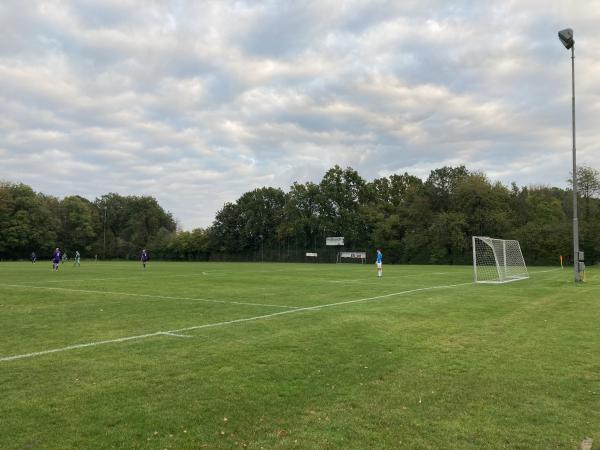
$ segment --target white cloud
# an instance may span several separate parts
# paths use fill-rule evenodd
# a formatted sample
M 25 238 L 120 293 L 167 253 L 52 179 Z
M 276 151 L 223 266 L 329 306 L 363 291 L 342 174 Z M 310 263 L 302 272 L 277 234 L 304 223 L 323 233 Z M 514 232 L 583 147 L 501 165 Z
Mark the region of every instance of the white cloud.
M 600 6 L 593 2 L 546 2 L 530 0 L 496 2 L 359 0 L 306 2 L 192 1 L 31 1 L 6 0 L 0 7 L 0 179 L 25 182 L 41 192 L 62 196 L 80 193 L 91 198 L 109 192 L 152 195 L 188 228 L 210 225 L 216 211 L 248 190 L 265 185 L 287 188 L 294 181 L 318 181 L 331 165 L 352 166 L 368 179 L 405 171 L 425 178 L 430 170 L 446 165 L 464 164 L 503 182 L 564 184 L 570 169 L 570 59 L 555 35 L 559 28 L 574 27 L 577 45 L 578 149 L 581 161 L 600 169 L 599 139 L 595 117 L 600 109 L 598 28 Z

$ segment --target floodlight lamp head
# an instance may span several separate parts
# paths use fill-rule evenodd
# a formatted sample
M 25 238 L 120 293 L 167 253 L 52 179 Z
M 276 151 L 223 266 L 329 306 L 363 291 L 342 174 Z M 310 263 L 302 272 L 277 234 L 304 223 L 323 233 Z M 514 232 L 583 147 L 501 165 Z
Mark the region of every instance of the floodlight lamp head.
M 571 49 L 574 45 L 575 42 L 573 38 L 573 30 L 569 28 L 568 28 L 558 32 L 558 36 L 561 42 L 562 42 L 566 49 Z

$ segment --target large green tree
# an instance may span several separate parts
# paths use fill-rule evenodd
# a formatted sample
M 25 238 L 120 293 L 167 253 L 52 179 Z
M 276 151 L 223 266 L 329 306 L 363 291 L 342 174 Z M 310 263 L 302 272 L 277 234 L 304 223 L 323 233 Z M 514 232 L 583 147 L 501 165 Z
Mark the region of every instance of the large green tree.
M 580 216 L 579 228 L 581 241 L 580 246 L 585 251 L 586 257 L 586 261 L 595 261 L 600 259 L 600 203 L 597 198 L 600 194 L 600 171 L 586 165 L 582 165 L 577 168 L 577 178 L 578 192 L 581 197 L 583 203 L 579 208 L 582 213 Z
M 283 218 L 286 196 L 281 189 L 269 188 L 259 188 L 244 194 L 234 203 L 228 203 L 217 213 L 216 218 L 210 230 L 212 247 L 220 251 L 231 252 L 264 249 L 264 246 L 271 247 L 278 241 L 278 234 Z
M 321 206 L 323 203 L 320 186 L 310 182 L 303 184 L 295 183 L 291 186 L 286 199 L 283 220 L 278 229 L 278 235 L 280 240 L 286 240 L 292 238 L 296 238 L 303 243 L 304 248 L 316 250 L 317 246 L 320 246 L 323 239 L 323 227 L 321 216 Z
M 98 217 L 96 209 L 93 203 L 86 199 L 79 196 L 70 196 L 64 198 L 60 203 L 59 209 L 60 219 L 62 223 L 60 234 L 61 247 L 74 251 L 77 250 L 81 253 L 88 256 L 90 255 L 98 226 Z
M 368 225 L 363 214 L 361 214 L 361 206 L 367 203 L 368 193 L 365 180 L 352 168 L 343 169 L 336 166 L 326 172 L 319 185 L 321 193 L 320 200 L 320 221 L 325 233 L 331 236 L 344 236 L 346 245 L 359 247 L 368 240 Z
M 109 193 L 97 199 L 95 205 L 100 219 L 96 233 L 98 237 L 96 247 L 102 249 L 101 254 L 106 253 L 106 257 L 134 258 L 142 248 L 147 248 L 152 252 L 150 245 L 158 234 L 163 235 L 176 232 L 176 223 L 172 215 L 164 210 L 153 197 L 145 196 L 124 196 L 114 193 Z
M 91 202 L 80 196 L 68 196 L 61 200 L 35 192 L 24 184 L 0 183 L 0 258 L 25 258 L 33 250 L 46 257 L 56 245 L 71 251 L 77 249 L 84 253 L 104 255 L 108 258 L 133 258 L 145 246 L 154 257 L 187 260 L 210 259 L 248 259 L 303 260 L 306 250 L 334 257 L 336 252 L 324 246 L 326 236 L 344 236 L 347 250 L 368 250 L 371 258 L 376 247 L 383 248 L 387 262 L 420 263 L 469 263 L 471 256 L 471 236 L 476 235 L 518 239 L 529 264 L 556 264 L 560 255 L 571 257 L 571 236 L 572 192 L 557 187 L 504 185 L 490 182 L 484 173 L 468 171 L 464 166 L 433 169 L 425 182 L 409 173 L 391 175 L 366 182 L 354 169 L 335 166 L 325 172 L 319 183 L 294 183 L 287 193 L 280 189 L 265 187 L 246 192 L 235 201 L 224 205 L 209 228 L 190 231 L 178 230 L 174 219 L 153 197 L 108 193 Z M 578 171 L 581 201 L 580 242 L 588 264 L 600 261 L 600 175 L 596 169 L 583 166 Z
M 22 184 L 1 183 L 0 188 L 0 255 L 4 258 L 28 258 L 31 252 L 35 251 L 41 257 L 49 257 L 52 249 L 57 243 L 57 231 L 60 227 L 59 219 L 50 208 L 50 199 L 40 194 L 35 193 L 29 186 Z

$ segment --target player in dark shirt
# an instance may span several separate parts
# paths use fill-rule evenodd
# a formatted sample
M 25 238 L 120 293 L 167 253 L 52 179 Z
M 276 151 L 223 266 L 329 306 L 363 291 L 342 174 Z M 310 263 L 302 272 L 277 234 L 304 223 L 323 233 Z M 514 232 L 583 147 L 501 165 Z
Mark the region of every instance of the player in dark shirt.
M 53 271 L 58 271 L 58 269 L 61 259 L 61 253 L 59 248 L 56 248 L 53 254 Z
M 148 257 L 147 251 L 144 248 L 141 253 L 141 255 L 140 259 L 143 265 L 144 270 L 146 267 L 147 262 L 149 258 Z

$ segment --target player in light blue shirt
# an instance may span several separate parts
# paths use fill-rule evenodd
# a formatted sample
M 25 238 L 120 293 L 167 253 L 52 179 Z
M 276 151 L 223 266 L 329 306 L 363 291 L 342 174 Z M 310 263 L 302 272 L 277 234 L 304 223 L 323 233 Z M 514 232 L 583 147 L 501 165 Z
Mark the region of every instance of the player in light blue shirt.
M 377 272 L 377 276 L 378 278 L 382 277 L 382 263 L 383 255 L 380 249 L 377 249 L 376 260 Z

